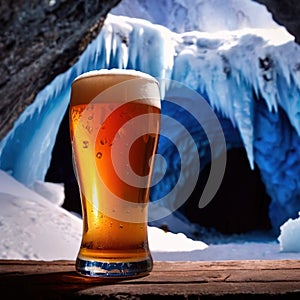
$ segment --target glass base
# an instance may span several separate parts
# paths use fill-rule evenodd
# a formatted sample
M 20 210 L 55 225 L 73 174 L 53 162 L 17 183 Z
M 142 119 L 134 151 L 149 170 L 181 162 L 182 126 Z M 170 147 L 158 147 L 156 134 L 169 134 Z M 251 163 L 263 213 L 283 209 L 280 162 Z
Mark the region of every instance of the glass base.
M 113 263 L 106 262 L 102 262 L 89 260 L 85 260 L 78 257 L 76 261 L 76 268 L 77 272 L 81 274 L 81 275 L 93 277 L 118 278 L 139 277 L 146 276 L 152 270 L 153 264 L 152 259 L 149 257 L 142 261 L 132 262 L 111 262 Z

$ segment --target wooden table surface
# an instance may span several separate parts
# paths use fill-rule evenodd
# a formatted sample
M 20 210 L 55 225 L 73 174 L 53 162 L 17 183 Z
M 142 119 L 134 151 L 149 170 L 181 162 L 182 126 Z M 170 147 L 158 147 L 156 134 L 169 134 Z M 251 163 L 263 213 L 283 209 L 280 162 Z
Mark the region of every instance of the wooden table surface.
M 80 276 L 74 271 L 74 261 L 53 261 L 49 262 L 35 261 L 0 260 L 0 299 L 28 299 L 72 299 L 76 298 L 87 299 L 166 299 L 172 297 L 176 299 L 255 299 L 259 296 L 264 299 L 300 299 L 300 260 L 269 260 L 229 261 L 209 262 L 205 261 L 191 262 L 155 262 L 153 271 L 147 276 L 140 278 L 115 282 L 110 282 L 102 280 Z

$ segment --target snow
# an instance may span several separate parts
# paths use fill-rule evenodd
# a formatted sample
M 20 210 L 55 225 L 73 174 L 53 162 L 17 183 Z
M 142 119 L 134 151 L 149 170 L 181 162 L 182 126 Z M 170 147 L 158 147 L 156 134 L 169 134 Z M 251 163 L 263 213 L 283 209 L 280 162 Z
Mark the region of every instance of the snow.
M 38 254 L 54 246 L 50 241 L 56 241 L 51 258 L 59 256 L 63 247 L 71 250 L 67 257 L 75 256 L 74 248 L 78 247 L 78 231 L 80 220 L 60 208 L 62 187 L 54 187 L 43 183 L 50 161 L 55 138 L 69 101 L 71 83 L 78 75 L 93 70 L 117 68 L 142 71 L 158 79 L 161 85 L 162 95 L 167 95 L 169 87 L 167 79 L 178 82 L 193 90 L 206 99 L 217 115 L 223 128 L 227 148 L 245 146 L 251 168 L 258 168 L 267 192 L 272 200 L 269 213 L 274 230 L 283 231 L 281 250 L 297 249 L 284 242 L 286 237 L 290 240 L 291 225 L 282 225 L 290 218 L 296 219 L 300 210 L 300 181 L 296 180 L 300 172 L 300 107 L 299 103 L 300 85 L 300 50 L 293 37 L 274 22 L 265 7 L 249 0 L 194 0 L 192 8 L 189 0 L 155 1 L 139 1 L 123 0 L 108 17 L 98 37 L 91 43 L 75 65 L 59 76 L 38 94 L 33 104 L 28 107 L 15 123 L 13 128 L 0 143 L 0 168 L 18 181 L 11 185 L 13 179 L 2 174 L 0 183 L 1 203 L 1 242 L 1 252 L 23 257 L 50 259 L 46 254 Z M 213 244 L 203 250 L 203 244 L 197 244 L 198 250 L 188 251 L 198 259 L 205 257 L 225 259 L 235 252 L 236 258 L 281 257 L 278 241 L 257 242 L 246 236 L 243 241 L 231 243 L 221 238 L 225 245 Z M 164 168 L 161 163 L 169 162 L 165 177 L 151 191 L 151 200 L 156 200 L 166 195 L 173 186 L 181 167 L 178 157 L 168 149 L 166 139 L 160 139 L 158 152 L 165 160 L 157 160 L 154 175 L 159 175 Z M 174 110 L 168 101 L 162 101 L 162 114 L 183 124 L 192 135 L 198 147 L 202 168 L 211 157 L 209 141 L 180 110 Z M 199 228 L 178 214 L 171 214 L 160 222 L 153 222 L 153 226 L 167 225 L 170 231 L 192 236 Z M 182 139 L 182 130 L 174 131 L 174 125 L 167 123 L 162 124 L 165 135 L 175 137 L 177 142 Z M 183 171 L 183 192 L 192 177 L 193 161 Z M 150 236 L 160 233 L 160 238 L 183 238 L 183 236 L 153 230 L 149 227 Z M 197 97 L 188 103 L 193 113 L 201 112 L 202 108 Z M 182 141 L 186 157 L 192 157 L 189 141 Z M 154 255 L 164 255 L 153 243 Z M 42 230 L 49 225 L 49 233 L 43 236 Z M 34 241 L 42 239 L 37 251 Z M 69 234 L 67 228 L 76 228 Z M 174 202 L 182 196 L 178 193 Z M 54 223 L 46 224 L 52 218 Z M 28 231 L 32 224 L 34 231 Z M 63 237 L 57 242 L 57 236 Z
M 32 186 L 32 190 L 33 190 L 37 193 L 42 196 L 49 201 L 60 206 L 62 206 L 64 202 L 65 198 L 64 189 L 64 185 L 55 183 L 40 181 L 35 181 L 33 185 Z
M 280 247 L 281 251 L 290 252 L 300 252 L 300 242 L 299 244 L 300 238 L 300 211 L 299 213 L 299 217 L 296 219 L 290 219 L 283 224 L 280 229 L 281 229 L 281 233 L 278 239 L 280 243 Z
M 48 200 L 25 186 L 4 172 L 0 170 L 0 207 L 1 211 L 0 224 L 0 259 L 58 260 L 63 259 L 75 260 L 81 240 L 82 220 L 60 207 L 57 203 Z M 231 237 L 229 241 L 219 240 L 209 244 L 187 238 L 183 233 L 174 234 L 152 226 L 148 226 L 149 244 L 154 261 L 177 261 L 210 260 L 267 259 L 300 259 L 300 253 L 282 252 L 279 248 L 288 248 L 294 237 L 285 233 L 284 247 L 275 240 L 266 241 L 262 236 L 261 240 L 255 236 L 256 241 L 250 241 L 240 236 Z M 293 235 L 300 235 L 300 220 L 293 227 Z M 52 195 L 56 194 L 60 197 L 61 189 L 56 189 L 54 185 L 48 185 L 47 190 L 53 188 Z
M 0 238 L 1 242 L 0 247 L 0 256 L 4 259 L 16 259 L 51 260 L 56 258 L 61 259 L 69 259 L 75 257 L 79 245 L 81 230 L 81 221 L 70 213 L 36 193 L 6 174 L 0 170 L 0 205 L 1 209 L 0 224 Z

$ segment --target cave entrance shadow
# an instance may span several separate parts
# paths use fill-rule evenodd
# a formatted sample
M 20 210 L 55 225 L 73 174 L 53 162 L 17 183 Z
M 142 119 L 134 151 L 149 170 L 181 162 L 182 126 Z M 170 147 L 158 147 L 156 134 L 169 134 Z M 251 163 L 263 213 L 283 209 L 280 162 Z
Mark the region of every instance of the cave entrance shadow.
M 271 199 L 267 194 L 257 165 L 253 171 L 250 168 L 245 149 L 243 148 L 233 148 L 227 152 L 227 162 L 224 177 L 220 186 L 215 196 L 207 206 L 201 209 L 198 206 L 200 196 L 205 186 L 210 170 L 209 163 L 201 172 L 194 190 L 189 198 L 179 210 L 192 222 L 196 223 L 208 228 L 212 228 L 223 234 L 239 234 L 254 231 L 267 231 L 271 230 L 271 224 L 269 216 L 269 207 Z

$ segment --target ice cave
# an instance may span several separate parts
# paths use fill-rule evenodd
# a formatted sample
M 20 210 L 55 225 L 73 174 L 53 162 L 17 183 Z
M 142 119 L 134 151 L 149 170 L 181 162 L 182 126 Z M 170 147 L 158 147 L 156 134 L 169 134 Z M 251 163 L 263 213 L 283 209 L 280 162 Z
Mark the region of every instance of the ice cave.
M 209 105 L 220 123 L 226 144 L 213 159 L 217 160 L 226 153 L 226 166 L 223 179 L 213 199 L 203 208 L 198 208 L 198 202 L 210 176 L 212 165 L 211 145 L 203 129 L 190 114 L 203 109 L 197 99 L 188 99 L 190 111 L 162 98 L 162 114 L 178 121 L 189 131 L 197 146 L 201 167 L 200 174 L 192 174 L 193 160 L 184 170 L 184 177 L 187 183 L 194 176 L 198 177 L 196 186 L 184 203 L 174 213 L 183 220 L 208 228 L 213 228 L 223 233 L 241 233 L 256 230 L 270 230 L 278 234 L 280 226 L 289 218 L 297 217 L 300 210 L 300 183 L 297 177 L 300 172 L 300 108 L 299 104 L 300 84 L 300 49 L 285 29 L 274 22 L 265 8 L 261 6 L 260 17 L 256 19 L 255 10 L 259 4 L 249 1 L 239 1 L 239 10 L 219 5 L 215 12 L 220 15 L 217 23 L 203 17 L 212 13 L 212 7 L 196 0 L 199 15 L 181 7 L 169 14 L 164 10 L 124 10 L 129 4 L 117 7 L 107 18 L 99 35 L 88 47 L 78 61 L 67 72 L 60 75 L 38 94 L 33 104 L 28 107 L 15 123 L 13 128 L 0 143 L 0 168 L 30 187 L 37 180 L 64 182 L 66 195 L 64 207 L 80 214 L 80 203 L 76 179 L 73 173 L 68 127 L 68 105 L 71 83 L 79 75 L 90 70 L 120 68 L 139 70 L 158 78 L 161 83 L 162 95 L 168 95 L 168 85 L 164 85 L 164 79 L 179 82 L 202 97 Z M 167 193 L 177 182 L 181 166 L 178 152 L 170 140 L 170 135 L 179 143 L 182 137 L 179 129 L 164 123 L 165 136 L 160 139 L 158 151 L 168 165 L 163 179 L 151 189 L 151 201 L 155 201 Z M 171 231 L 180 231 L 169 226 L 167 217 L 161 220 L 156 220 L 153 224 Z M 158 160 L 154 174 L 160 174 L 163 165 Z M 190 145 L 182 140 L 186 154 L 191 150 Z M 174 203 L 181 200 L 180 192 L 173 199 Z M 194 238 L 198 232 L 187 232 Z M 185 13 L 189 13 L 188 24 Z

